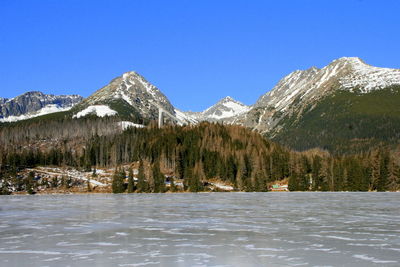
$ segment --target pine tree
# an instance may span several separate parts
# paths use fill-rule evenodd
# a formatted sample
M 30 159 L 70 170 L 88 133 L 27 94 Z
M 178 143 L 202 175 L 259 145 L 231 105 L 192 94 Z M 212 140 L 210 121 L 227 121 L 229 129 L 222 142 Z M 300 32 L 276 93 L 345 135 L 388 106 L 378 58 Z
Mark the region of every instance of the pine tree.
M 161 173 L 160 168 L 160 164 L 158 161 L 154 163 L 152 169 L 152 173 L 154 181 L 154 187 L 153 192 L 156 193 L 161 193 L 165 192 L 165 179 L 163 174 Z
M 134 183 L 133 170 L 132 168 L 129 168 L 128 173 L 128 193 L 133 193 L 135 189 L 134 187 Z
M 147 181 L 145 175 L 144 168 L 144 164 L 142 160 L 139 161 L 138 177 L 137 190 L 139 193 L 148 192 L 149 190 L 148 182 Z
M 122 168 L 120 169 L 116 168 L 113 176 L 112 185 L 112 192 L 115 193 L 123 193 L 125 190 L 125 186 L 124 182 L 125 178 L 125 172 Z
M 203 190 L 203 185 L 201 181 L 204 174 L 201 165 L 198 163 L 196 163 L 195 167 L 194 167 L 192 176 L 190 177 L 189 178 L 188 188 L 190 192 L 199 192 Z
M 291 176 L 289 177 L 288 186 L 289 191 L 299 191 L 299 177 L 297 172 L 293 172 Z
M 386 191 L 389 179 L 389 172 L 390 158 L 389 151 L 387 150 L 383 150 L 381 153 L 380 176 L 377 185 L 377 191 Z

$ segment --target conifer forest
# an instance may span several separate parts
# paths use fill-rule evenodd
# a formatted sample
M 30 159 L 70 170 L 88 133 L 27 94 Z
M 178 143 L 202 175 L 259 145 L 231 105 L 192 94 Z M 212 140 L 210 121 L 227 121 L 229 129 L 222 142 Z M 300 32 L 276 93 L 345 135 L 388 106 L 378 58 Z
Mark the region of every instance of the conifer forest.
M 178 126 L 174 125 L 167 125 L 160 128 L 154 122 L 143 128 L 132 127 L 125 130 L 116 130 L 116 118 L 89 118 L 82 119 L 34 120 L 7 125 L 3 124 L 0 129 L 0 160 L 2 185 L 1 192 L 7 194 L 12 181 L 18 181 L 18 173 L 22 170 L 42 166 L 69 167 L 87 171 L 91 171 L 101 168 L 111 168 L 115 171 L 112 176 L 112 192 L 118 193 L 178 191 L 177 182 L 182 181 L 182 191 L 194 192 L 205 191 L 209 181 L 217 180 L 231 185 L 237 191 L 268 191 L 271 184 L 281 181 L 287 181 L 289 191 L 394 191 L 400 189 L 400 172 L 399 151 L 397 147 L 382 144 L 359 153 L 332 154 L 327 151 L 316 149 L 298 152 L 273 142 L 256 132 L 240 126 L 205 122 L 195 125 Z M 32 190 L 32 178 L 35 174 L 31 173 L 17 183 L 28 190 Z M 124 167 L 134 162 L 137 163 L 137 173 L 133 174 L 132 167 Z M 88 192 L 91 189 L 88 181 Z

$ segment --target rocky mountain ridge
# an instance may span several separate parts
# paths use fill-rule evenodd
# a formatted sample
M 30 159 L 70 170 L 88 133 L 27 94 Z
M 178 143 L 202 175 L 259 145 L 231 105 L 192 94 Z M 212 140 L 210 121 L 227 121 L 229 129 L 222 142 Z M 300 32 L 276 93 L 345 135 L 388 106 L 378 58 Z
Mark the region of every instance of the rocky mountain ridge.
M 31 91 L 10 99 L 4 98 L 0 98 L 0 121 L 10 121 L 16 121 L 43 115 L 60 111 L 64 111 L 72 108 L 73 106 L 82 101 L 83 97 L 76 95 L 59 95 L 45 94 L 41 92 L 37 91 Z
M 185 114 L 175 108 L 164 94 L 155 86 L 150 83 L 142 76 L 136 72 L 130 71 L 114 79 L 107 85 L 97 91 L 87 98 L 74 108 L 74 116 L 92 114 L 107 116 L 119 115 L 129 120 L 134 120 L 141 123 L 146 120 L 156 120 L 161 109 L 166 119 L 180 124 L 189 123 L 197 123 L 192 118 L 188 118 Z
M 260 97 L 251 109 L 246 113 L 232 120 L 231 123 L 237 123 L 258 130 L 263 133 L 274 132 L 278 132 L 277 126 L 282 118 L 293 115 L 300 116 L 309 105 L 316 105 L 319 100 L 330 94 L 343 90 L 355 93 L 366 94 L 376 90 L 383 89 L 393 85 L 400 84 L 400 70 L 374 67 L 367 64 L 359 58 L 353 57 L 343 57 L 332 62 L 328 65 L 320 69 L 313 67 L 306 70 L 298 70 L 293 72 L 281 79 L 273 89 Z
M 377 127 L 381 129 L 379 135 L 382 141 L 387 137 L 394 140 L 396 134 L 391 131 L 397 123 L 398 105 L 392 100 L 397 99 L 400 83 L 400 69 L 394 69 L 374 67 L 367 64 L 359 58 L 353 57 L 344 57 L 333 61 L 323 68 L 312 67 L 305 70 L 297 70 L 284 77 L 269 91 L 260 97 L 254 105 L 247 106 L 229 97 L 223 98 L 214 105 L 202 112 L 183 112 L 175 108 L 161 91 L 136 72 L 128 72 L 114 79 L 110 83 L 99 90 L 73 107 L 70 112 L 71 117 L 78 118 L 90 115 L 101 116 L 118 116 L 123 121 L 129 121 L 143 125 L 158 119 L 159 112 L 163 111 L 165 123 L 190 124 L 195 124 L 201 121 L 219 122 L 242 125 L 257 131 L 273 139 L 282 140 L 284 144 L 301 136 L 305 138 L 318 140 L 322 136 L 327 140 L 327 129 L 331 126 L 329 134 L 333 132 L 344 133 L 345 129 L 356 129 L 352 132 L 347 132 L 340 138 L 377 138 L 377 133 L 366 128 Z M 302 145 L 301 149 L 314 146 L 321 146 L 317 143 Z M 1 106 L 6 105 L 10 100 L 0 99 Z M 360 125 L 357 120 L 368 121 L 369 124 Z M 386 124 L 383 126 L 378 123 L 386 120 Z M 379 101 L 386 103 L 382 110 L 382 105 Z M 337 136 L 329 135 L 334 140 Z M 367 132 L 371 135 L 361 134 Z M 342 110 L 336 108 L 341 106 Z
M 201 112 L 185 112 L 186 115 L 193 118 L 198 121 L 208 121 L 213 122 L 222 121 L 239 115 L 245 113 L 249 111 L 250 107 L 236 100 L 229 96 L 227 96 L 216 103 L 212 106 Z

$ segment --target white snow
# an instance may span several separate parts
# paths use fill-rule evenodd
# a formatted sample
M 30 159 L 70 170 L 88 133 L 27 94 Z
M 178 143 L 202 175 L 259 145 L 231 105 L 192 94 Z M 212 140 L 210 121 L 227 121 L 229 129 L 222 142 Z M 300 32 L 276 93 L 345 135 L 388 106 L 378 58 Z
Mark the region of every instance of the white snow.
M 242 114 L 248 111 L 251 108 L 235 100 L 228 96 L 209 108 L 202 112 L 201 116 L 202 115 L 204 119 L 216 119 L 216 120 L 228 118 Z
M 365 63 L 358 58 L 345 58 L 350 62 L 352 67 L 354 71 L 347 76 L 340 79 L 342 86 L 346 88 L 360 88 L 362 93 L 367 93 L 375 89 L 381 89 L 390 86 L 394 84 L 400 84 L 400 70 L 398 69 L 383 68 L 371 66 Z
M 119 123 L 118 121 L 118 126 L 121 127 L 122 130 L 125 130 L 132 127 L 135 128 L 144 128 L 145 126 L 141 124 L 136 124 L 132 122 L 128 121 L 120 121 Z
M 221 184 L 223 183 L 209 183 L 212 185 L 222 190 L 231 191 L 235 190 L 234 189 L 232 186 Z
M 91 179 L 84 176 L 84 174 L 76 170 L 70 171 L 72 170 L 65 171 L 61 173 L 60 173 L 58 168 L 53 169 L 51 168 L 45 168 L 47 169 L 42 168 L 38 167 L 40 168 L 32 169 L 26 169 L 28 170 L 36 172 L 43 173 L 56 176 L 62 175 L 66 175 L 72 178 L 85 181 L 89 181 L 91 184 L 101 186 L 106 186 L 106 184 L 100 182 L 93 179 L 94 178 Z M 48 171 L 51 170 L 53 171 Z
M 322 69 L 318 69 L 314 67 L 308 70 L 300 71 L 294 71 L 279 81 L 279 83 L 269 92 L 260 98 L 256 105 L 261 106 L 271 106 L 280 111 L 285 111 L 292 103 L 298 97 L 304 100 L 322 96 L 330 86 L 338 84 L 340 89 L 352 90 L 356 88 L 360 89 L 362 93 L 367 93 L 371 91 L 384 88 L 394 84 L 400 84 L 400 69 L 394 69 L 374 67 L 364 63 L 361 59 L 353 57 L 345 57 L 333 61 Z
M 187 124 L 195 124 L 199 122 L 194 118 L 189 115 L 186 114 L 178 109 L 175 108 L 175 115 L 180 125 Z
M 86 116 L 90 114 L 93 114 L 99 117 L 112 116 L 116 115 L 117 113 L 116 111 L 112 110 L 109 106 L 105 105 L 92 105 L 79 112 L 72 117 L 74 118 L 78 118 Z
M 132 106 L 134 106 L 133 102 L 132 101 L 128 95 L 124 92 L 122 92 L 124 91 L 120 92 L 120 94 L 123 100 L 124 100 Z
M 41 109 L 35 112 L 22 115 L 18 116 L 9 116 L 5 118 L 2 118 L 1 117 L 0 122 L 12 122 L 29 119 L 32 118 L 44 115 L 58 112 L 67 111 L 71 109 L 72 107 L 73 106 L 69 107 L 62 108 L 55 104 L 51 104 L 47 105 Z

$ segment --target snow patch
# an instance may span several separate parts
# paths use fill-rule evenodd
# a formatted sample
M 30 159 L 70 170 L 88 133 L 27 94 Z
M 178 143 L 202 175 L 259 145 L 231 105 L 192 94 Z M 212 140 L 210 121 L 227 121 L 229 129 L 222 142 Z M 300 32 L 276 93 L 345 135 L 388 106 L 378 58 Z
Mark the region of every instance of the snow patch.
M 186 124 L 195 124 L 199 122 L 196 119 L 189 115 L 175 108 L 175 114 L 176 118 L 181 125 Z
M 125 130 L 129 128 L 144 128 L 145 126 L 141 124 L 136 124 L 132 122 L 128 121 L 120 121 L 119 123 L 118 121 L 118 126 L 121 127 L 122 130 Z
M 32 118 L 49 114 L 59 112 L 71 110 L 72 106 L 63 108 L 59 106 L 56 104 L 50 104 L 48 105 L 47 105 L 41 109 L 35 112 L 22 115 L 18 116 L 9 116 L 5 118 L 0 118 L 0 122 L 12 122 L 29 119 Z
M 73 118 L 78 118 L 86 116 L 90 114 L 93 114 L 99 117 L 112 116 L 116 115 L 117 113 L 116 111 L 112 110 L 109 106 L 105 105 L 94 105 L 88 107 L 74 115 Z
M 340 79 L 340 82 L 343 87 L 352 89 L 355 88 L 359 88 L 362 93 L 367 93 L 377 89 L 382 89 L 389 86 L 396 84 L 400 84 L 400 70 L 397 69 L 383 68 L 371 66 L 365 63 L 361 60 L 357 58 L 345 58 L 350 62 L 353 72 L 350 74 Z

